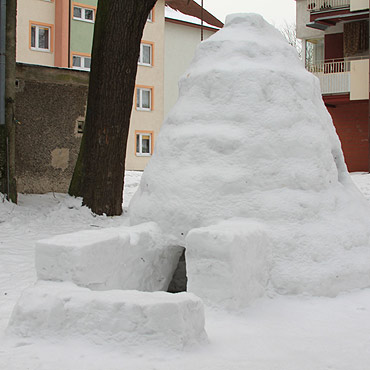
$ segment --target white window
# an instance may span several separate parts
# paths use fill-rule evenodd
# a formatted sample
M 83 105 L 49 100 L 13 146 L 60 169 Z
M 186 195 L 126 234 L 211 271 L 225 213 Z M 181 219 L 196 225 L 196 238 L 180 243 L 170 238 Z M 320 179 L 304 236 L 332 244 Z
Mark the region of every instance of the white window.
M 72 60 L 72 66 L 74 69 L 78 69 L 83 70 L 90 71 L 91 63 L 91 57 L 85 56 L 73 55 Z
M 142 65 L 147 66 L 151 66 L 152 64 L 152 45 L 150 44 L 145 43 L 141 43 L 140 48 L 139 64 Z
M 149 111 L 151 110 L 152 90 L 153 89 L 147 88 L 137 88 L 136 93 L 136 106 L 137 110 L 142 110 Z
M 94 11 L 93 9 L 85 8 L 77 6 L 74 6 L 73 11 L 73 19 L 86 21 L 87 22 L 94 22 Z
M 153 134 L 149 133 L 144 132 L 146 133 L 136 133 L 136 155 L 139 156 L 151 156 L 152 152 L 151 148 L 152 144 L 152 135 Z
M 51 32 L 50 27 L 45 26 L 41 25 L 31 25 L 31 49 L 41 51 L 50 51 L 50 36 Z
M 148 15 L 147 21 L 152 22 L 153 22 L 153 11 L 152 9 Z

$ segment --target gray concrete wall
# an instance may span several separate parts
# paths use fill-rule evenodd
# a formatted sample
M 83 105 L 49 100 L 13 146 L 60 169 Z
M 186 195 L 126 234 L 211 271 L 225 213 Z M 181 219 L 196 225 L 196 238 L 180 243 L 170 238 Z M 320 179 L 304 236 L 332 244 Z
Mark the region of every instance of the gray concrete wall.
M 22 64 L 18 63 L 16 73 L 16 99 L 15 118 L 18 122 L 16 129 L 16 175 L 18 192 L 27 193 L 67 192 L 70 180 L 78 154 L 82 134 L 77 133 L 77 122 L 84 119 L 85 114 L 89 74 L 87 72 L 34 65 Z

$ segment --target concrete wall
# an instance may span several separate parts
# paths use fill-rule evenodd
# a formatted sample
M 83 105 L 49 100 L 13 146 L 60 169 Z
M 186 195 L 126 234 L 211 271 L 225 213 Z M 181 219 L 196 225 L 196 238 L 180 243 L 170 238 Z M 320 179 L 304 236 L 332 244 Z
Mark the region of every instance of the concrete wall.
M 55 13 L 55 2 L 51 1 L 31 0 L 17 0 L 17 51 L 16 49 L 17 57 L 17 61 L 21 62 L 52 66 L 54 65 L 54 35 Z M 30 50 L 30 23 L 40 23 L 51 26 L 51 34 L 52 52 Z
M 147 66 L 139 65 L 137 74 L 136 83 L 137 86 L 152 88 L 152 111 L 140 111 L 136 109 L 136 98 L 134 97 L 130 128 L 126 154 L 126 170 L 144 170 L 151 156 L 138 156 L 136 153 L 136 131 L 148 132 L 152 134 L 152 146 L 155 146 L 155 142 L 164 118 L 164 72 L 163 68 L 164 62 L 164 0 L 158 0 L 154 9 L 153 22 L 147 22 L 143 35 L 142 40 L 152 43 L 153 57 L 153 66 Z
M 368 58 L 363 60 L 357 60 L 351 61 L 350 82 L 350 100 L 358 100 L 369 99 L 369 62 Z
M 369 0 L 351 0 L 350 3 L 350 10 L 353 11 L 368 9 L 369 9 Z
M 67 192 L 80 146 L 81 134 L 77 134 L 77 119 L 84 119 L 88 84 L 88 72 L 29 65 L 17 64 L 16 76 L 17 80 L 15 117 L 21 123 L 16 126 L 16 175 L 18 191 L 24 193 Z
M 297 38 L 301 39 L 305 39 L 318 38 L 324 37 L 324 32 L 307 27 L 306 26 L 310 21 L 310 13 L 307 9 L 307 0 L 296 0 L 296 28 Z
M 179 79 L 185 72 L 189 66 L 194 56 L 196 48 L 200 43 L 200 29 L 195 27 L 166 21 L 165 26 L 165 53 L 164 68 L 165 72 L 164 77 L 164 84 L 165 88 L 164 93 L 164 108 L 165 116 L 167 115 L 178 99 L 178 83 Z M 204 39 L 206 39 L 215 33 L 215 31 L 204 30 Z

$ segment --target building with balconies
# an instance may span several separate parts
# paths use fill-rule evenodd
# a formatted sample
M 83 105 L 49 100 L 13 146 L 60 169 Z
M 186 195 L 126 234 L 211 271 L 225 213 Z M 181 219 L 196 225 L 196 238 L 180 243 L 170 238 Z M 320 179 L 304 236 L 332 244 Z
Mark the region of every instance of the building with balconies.
M 177 100 L 179 77 L 185 72 L 202 38 L 207 39 L 222 27 L 223 23 L 192 0 L 158 0 L 148 17 L 142 38 L 136 78 L 136 85 L 126 152 L 126 170 L 143 170 L 152 155 L 157 136 L 165 116 Z M 30 72 L 38 74 L 31 79 L 41 81 L 41 75 L 57 75 L 61 78 L 68 78 L 73 75 L 82 81 L 87 79 L 90 68 L 93 36 L 98 0 L 17 0 L 17 59 L 19 70 L 26 66 Z M 85 96 L 78 98 L 79 106 L 74 110 L 65 103 L 60 89 L 53 79 L 53 86 L 29 95 L 30 99 L 17 99 L 28 105 L 29 111 L 41 103 L 45 108 L 43 113 L 35 121 L 29 113 L 18 128 L 18 137 L 29 140 L 20 151 L 23 159 L 18 161 L 25 170 L 24 175 L 17 174 L 19 192 L 27 192 L 66 191 L 70 175 L 73 170 L 84 125 Z M 50 129 L 54 133 L 47 139 L 49 146 L 36 149 L 44 154 L 37 157 L 24 154 L 35 151 L 33 135 L 38 135 L 37 131 L 52 121 L 53 112 L 66 110 L 70 113 Z M 32 84 L 21 77 L 17 83 L 18 89 L 27 91 Z M 40 178 L 40 183 L 29 186 L 31 178 Z M 34 168 L 44 168 L 42 179 Z M 80 93 L 85 94 L 85 89 L 81 87 Z M 63 178 L 63 185 L 58 179 Z M 56 162 L 55 155 L 60 157 Z M 52 142 L 57 137 L 59 141 Z
M 297 38 L 302 40 L 305 67 L 319 78 L 324 101 L 331 115 L 340 140 L 349 171 L 369 171 L 368 113 L 369 105 L 369 0 L 296 0 L 297 32 Z

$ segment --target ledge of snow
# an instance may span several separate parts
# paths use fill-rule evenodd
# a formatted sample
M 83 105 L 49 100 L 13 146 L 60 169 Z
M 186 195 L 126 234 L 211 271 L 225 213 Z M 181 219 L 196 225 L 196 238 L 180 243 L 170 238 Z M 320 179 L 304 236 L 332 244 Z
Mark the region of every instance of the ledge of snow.
M 200 25 L 201 25 L 201 19 L 200 19 L 196 17 L 185 14 L 166 5 L 165 8 L 165 17 L 171 19 L 177 20 L 193 24 Z M 216 30 L 220 28 L 203 21 L 203 25 L 206 27 L 212 28 Z

